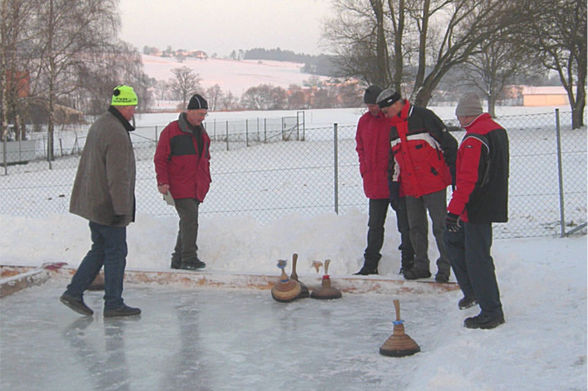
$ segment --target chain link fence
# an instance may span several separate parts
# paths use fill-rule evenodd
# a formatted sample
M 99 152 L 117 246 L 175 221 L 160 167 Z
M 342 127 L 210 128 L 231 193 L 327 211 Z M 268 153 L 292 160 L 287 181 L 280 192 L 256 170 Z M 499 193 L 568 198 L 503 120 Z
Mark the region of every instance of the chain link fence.
M 355 124 L 305 128 L 303 117 L 298 112 L 297 116 L 274 119 L 227 121 L 205 124 L 211 137 L 211 189 L 199 211 L 204 215 L 250 216 L 263 222 L 289 215 L 315 215 L 327 213 L 367 213 L 367 201 L 364 194 L 355 147 Z M 510 141 L 509 223 L 494 225 L 495 238 L 506 238 L 562 235 L 586 228 L 587 163 L 586 128 L 572 130 L 569 121 L 570 113 L 561 113 L 558 134 L 557 115 L 548 113 L 502 117 L 497 120 L 508 130 Z M 2 169 L 4 175 L 0 176 L 0 214 L 37 217 L 68 212 L 70 194 L 84 137 L 64 131 L 59 137 L 61 148 L 55 161 L 39 160 L 45 145 L 43 139 L 32 140 L 31 146 L 12 151 L 3 143 L 3 153 L 10 157 Z M 137 161 L 137 214 L 162 215 L 176 215 L 175 210 L 164 202 L 156 187 L 153 158 L 158 136 L 163 126 L 140 127 L 131 133 Z M 455 131 L 454 136 L 460 141 L 464 131 Z M 454 121 L 445 121 L 449 125 L 456 125 Z M 25 155 L 30 158 L 19 161 Z

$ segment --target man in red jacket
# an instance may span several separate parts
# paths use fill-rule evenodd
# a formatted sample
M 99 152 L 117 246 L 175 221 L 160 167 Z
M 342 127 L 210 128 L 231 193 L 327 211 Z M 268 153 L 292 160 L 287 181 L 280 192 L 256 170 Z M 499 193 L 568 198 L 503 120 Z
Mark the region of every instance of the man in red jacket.
M 431 218 L 434 235 L 440 255 L 437 261 L 438 271 L 434 280 L 443 283 L 448 282 L 450 273 L 450 263 L 446 253 L 443 238 L 446 203 L 446 187 L 452 183 L 452 171 L 454 171 L 457 142 L 449 133 L 443 123 L 431 110 L 413 105 L 402 99 L 399 93 L 387 88 L 377 97 L 377 103 L 386 117 L 390 119 L 390 142 L 392 150 L 390 168 L 391 198 L 403 193 L 406 197 L 406 204 L 411 242 L 415 252 L 414 266 L 404 272 L 404 278 L 410 280 L 430 277 L 428 250 L 428 229 L 427 210 Z
M 488 113 L 483 113 L 479 98 L 474 94 L 469 93 L 461 98 L 456 109 L 456 115 L 462 127 L 466 129 L 466 133 L 458 149 L 456 170 L 456 186 L 447 209 L 445 240 L 453 269 L 464 296 L 458 303 L 459 309 L 465 309 L 478 303 L 481 309 L 480 314 L 474 317 L 466 318 L 464 324 L 468 328 L 492 329 L 504 323 L 504 318 L 493 260 L 490 254 L 492 239 L 492 222 L 507 222 L 508 183 L 509 169 L 509 146 L 507 133 L 500 125 L 493 121 Z
M 178 120 L 171 122 L 161 133 L 154 158 L 158 190 L 164 195 L 170 193 L 174 200 L 175 206 L 180 219 L 177 239 L 171 262 L 171 267 L 177 269 L 195 270 L 204 268 L 206 264 L 197 257 L 198 208 L 208 192 L 211 180 L 209 166 L 210 155 L 209 151 L 210 139 L 202 125 L 203 121 L 207 115 L 208 105 L 206 100 L 198 94 L 194 94 L 190 100 L 186 111 L 181 113 Z
M 388 121 L 382 114 L 376 100 L 382 90 L 379 86 L 372 85 L 366 89 L 364 96 L 364 102 L 369 110 L 359 120 L 356 135 L 356 150 L 358 154 L 365 195 L 369 200 L 369 212 L 367 244 L 364 254 L 364 263 L 357 275 L 378 274 L 378 264 L 381 257 L 380 251 L 383 245 L 385 221 L 389 205 L 395 209 L 397 217 L 397 226 L 401 236 L 401 272 L 412 267 L 414 253 L 410 242 L 404 197 L 397 197 L 391 200 L 388 182 L 388 169 L 390 150 Z

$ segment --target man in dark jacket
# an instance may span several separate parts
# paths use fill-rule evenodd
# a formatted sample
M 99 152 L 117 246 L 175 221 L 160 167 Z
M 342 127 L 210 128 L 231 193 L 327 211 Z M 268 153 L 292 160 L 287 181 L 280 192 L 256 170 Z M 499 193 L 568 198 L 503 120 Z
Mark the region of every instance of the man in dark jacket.
M 399 197 L 391 200 L 388 182 L 388 167 L 390 150 L 388 121 L 381 112 L 375 101 L 382 90 L 379 86 L 372 85 L 367 88 L 364 95 L 364 101 L 369 111 L 362 115 L 358 122 L 356 136 L 356 145 L 365 195 L 369 200 L 369 218 L 368 223 L 367 246 L 364 253 L 364 263 L 358 275 L 378 274 L 378 266 L 381 256 L 380 251 L 383 245 L 385 221 L 389 205 L 393 206 L 397 216 L 397 226 L 401 236 L 401 271 L 411 269 L 414 255 L 410 242 L 404 197 Z
M 197 252 L 198 214 L 199 203 L 203 202 L 209 188 L 211 180 L 209 167 L 210 155 L 209 151 L 210 139 L 201 123 L 207 115 L 208 107 L 207 101 L 200 94 L 196 94 L 191 97 L 186 111 L 181 113 L 178 120 L 171 122 L 161 133 L 154 158 L 158 190 L 165 195 L 169 193 L 173 197 L 176 209 L 180 219 L 177 239 L 171 262 L 171 267 L 176 269 L 195 270 L 202 269 L 207 265 L 198 258 Z
M 95 279 L 100 270 L 104 266 L 105 293 L 104 317 L 128 316 L 140 314 L 140 309 L 126 306 L 122 298 L 123 282 L 127 251 L 126 236 L 126 226 L 135 219 L 135 158 L 129 132 L 135 129 L 129 122 L 133 117 L 138 100 L 132 87 L 122 85 L 114 89 L 110 107 L 107 112 L 100 116 L 90 128 L 79 164 L 72 192 L 70 204 L 70 212 L 88 219 L 91 232 L 92 247 L 85 257 L 60 300 L 74 311 L 88 316 L 94 313 L 83 301 L 83 293 Z
M 466 133 L 459 147 L 457 158 L 456 186 L 447 210 L 445 240 L 453 269 L 464 296 L 458 304 L 461 310 L 479 303 L 481 311 L 479 315 L 465 319 L 464 327 L 488 329 L 494 328 L 505 322 L 504 318 L 493 260 L 490 254 L 492 239 L 492 222 L 507 222 L 507 209 L 509 166 L 509 146 L 507 133 L 500 125 L 493 121 L 488 113 L 483 113 L 479 98 L 474 94 L 469 93 L 461 98 L 456 109 L 456 115 L 462 127 L 466 129 Z
M 443 283 L 448 282 L 450 273 L 450 263 L 446 253 L 443 238 L 446 203 L 446 187 L 452 183 L 452 171 L 454 171 L 457 142 L 449 133 L 441 120 L 429 109 L 411 105 L 407 100 L 402 100 L 400 94 L 390 89 L 386 89 L 377 97 L 377 102 L 385 116 L 390 119 L 390 142 L 392 150 L 389 172 L 391 184 L 391 198 L 405 195 L 411 242 L 415 253 L 414 266 L 404 272 L 404 277 L 409 280 L 430 277 L 428 250 L 428 231 L 427 210 L 431 218 L 434 235 L 440 255 L 437 261 L 438 271 L 434 280 Z

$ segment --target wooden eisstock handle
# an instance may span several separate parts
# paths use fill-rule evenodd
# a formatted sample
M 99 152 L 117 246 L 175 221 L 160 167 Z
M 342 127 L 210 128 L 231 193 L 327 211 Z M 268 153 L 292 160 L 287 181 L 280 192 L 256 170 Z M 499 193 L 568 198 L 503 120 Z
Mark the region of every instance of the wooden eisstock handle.
M 297 253 L 293 253 L 292 258 L 292 267 L 291 278 L 297 281 L 298 281 L 298 277 L 296 272 L 296 268 L 297 264 L 298 255 Z
M 399 321 L 401 320 L 400 315 L 400 308 L 399 301 L 398 299 L 394 299 L 393 301 L 396 313 L 396 320 Z
M 326 260 L 325 261 L 324 265 L 325 271 L 325 275 L 328 275 L 328 268 L 331 261 L 332 260 L 328 259 Z
M 318 261 L 317 262 L 316 260 L 312 262 L 312 266 L 315 268 L 317 273 L 319 273 L 320 269 L 321 265 L 322 267 L 322 262 Z

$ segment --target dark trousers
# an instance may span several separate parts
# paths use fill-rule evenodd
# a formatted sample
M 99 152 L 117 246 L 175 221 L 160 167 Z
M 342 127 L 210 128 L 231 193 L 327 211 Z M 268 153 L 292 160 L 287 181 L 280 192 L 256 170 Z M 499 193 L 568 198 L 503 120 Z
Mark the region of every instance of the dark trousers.
M 127 246 L 126 241 L 126 227 L 107 226 L 92 222 L 89 222 L 92 244 L 91 248 L 82 261 L 67 288 L 66 293 L 71 296 L 81 298 L 84 292 L 94 280 L 102 267 L 104 266 L 105 293 L 104 297 L 105 303 L 105 309 L 114 309 L 120 307 L 123 303 L 122 297 L 124 272 L 126 265 Z
M 400 197 L 397 202 L 391 203 L 393 209 L 395 210 L 397 219 L 397 228 L 401 236 L 401 243 L 399 247 L 401 251 L 402 267 L 405 271 L 412 267 L 414 258 L 414 250 L 410 238 L 410 232 L 407 212 L 406 201 L 406 197 Z
M 476 298 L 483 313 L 493 316 L 503 314 L 493 260 L 490 254 L 490 250 L 492 243 L 492 230 L 491 223 L 474 224 L 465 222 L 458 232 L 445 231 L 444 237 L 447 246 L 447 250 L 456 278 L 464 296 Z
M 410 236 L 412 245 L 415 252 L 414 267 L 420 270 L 425 270 L 429 271 L 428 244 L 428 227 L 427 210 L 432 222 L 433 234 L 435 238 L 437 246 L 440 256 L 437 261 L 438 272 L 449 275 L 450 271 L 450 263 L 448 259 L 443 238 L 443 234 L 445 230 L 446 206 L 446 189 L 437 192 L 424 195 L 418 198 L 410 196 L 405 197 L 410 231 Z
M 368 223 L 367 246 L 364 253 L 365 266 L 371 269 L 377 269 L 381 255 L 380 251 L 383 245 L 384 235 L 384 226 L 390 201 L 389 199 L 369 199 L 369 218 Z M 412 247 L 409 240 L 408 221 L 406 215 L 406 208 L 404 204 L 404 198 L 401 198 L 395 209 L 397 216 L 397 226 L 401 236 L 401 243 L 400 247 L 402 254 L 403 268 L 405 262 L 412 262 Z
M 195 199 L 175 199 L 175 207 L 179 217 L 179 228 L 174 252 L 172 255 L 172 261 L 178 261 L 178 259 L 183 263 L 193 263 L 198 259 L 197 254 L 198 247 L 196 243 L 198 231 L 198 214 L 199 202 Z

